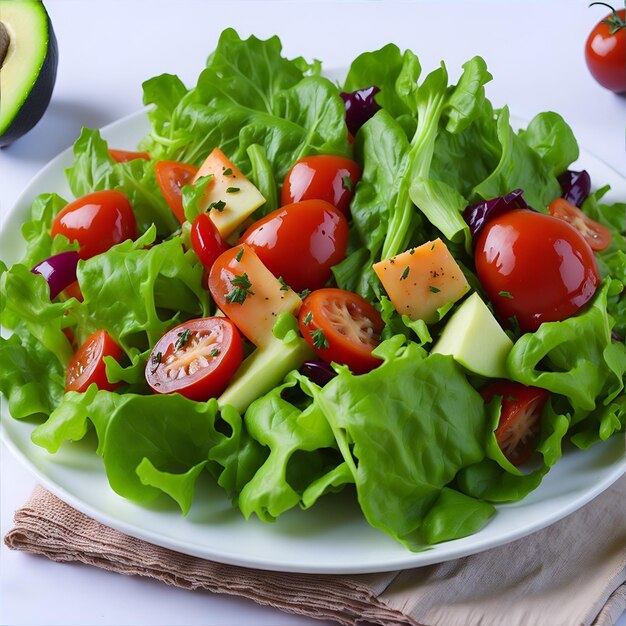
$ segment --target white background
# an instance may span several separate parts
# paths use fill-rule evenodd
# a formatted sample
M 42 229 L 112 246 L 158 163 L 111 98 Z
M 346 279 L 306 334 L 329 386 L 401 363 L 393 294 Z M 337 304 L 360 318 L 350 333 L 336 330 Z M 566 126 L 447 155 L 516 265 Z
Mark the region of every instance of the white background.
M 486 89 L 495 106 L 509 104 L 514 115 L 529 119 L 542 110 L 558 110 L 572 126 L 580 144 L 625 174 L 624 127 L 626 120 L 626 100 L 598 87 L 586 70 L 583 53 L 587 33 L 606 11 L 603 7 L 588 8 L 587 0 L 516 0 L 510 1 L 466 0 L 395 2 L 300 2 L 156 0 L 46 0 L 58 39 L 60 59 L 56 88 L 46 116 L 28 135 L 0 153 L 0 212 L 4 217 L 29 179 L 56 154 L 73 143 L 82 126 L 100 127 L 142 107 L 141 81 L 162 72 L 177 73 L 188 86 L 193 84 L 222 29 L 233 25 L 243 37 L 252 34 L 264 38 L 277 33 L 283 41 L 285 55 L 321 59 L 327 67 L 344 67 L 361 51 L 375 49 L 391 41 L 415 51 L 427 72 L 444 59 L 452 78 L 458 77 L 461 64 L 477 53 L 484 57 L 495 80 Z M 11 552 L 3 546 L 0 552 L 0 624 L 79 625 L 311 624 L 320 622 L 291 616 L 244 600 L 176 589 L 149 580 L 116 575 L 78 564 L 57 564 L 40 557 Z M 35 482 L 3 445 L 1 449 L 1 528 L 3 536 L 10 527 L 13 513 L 27 498 Z M 626 615 L 618 623 L 626 626 Z

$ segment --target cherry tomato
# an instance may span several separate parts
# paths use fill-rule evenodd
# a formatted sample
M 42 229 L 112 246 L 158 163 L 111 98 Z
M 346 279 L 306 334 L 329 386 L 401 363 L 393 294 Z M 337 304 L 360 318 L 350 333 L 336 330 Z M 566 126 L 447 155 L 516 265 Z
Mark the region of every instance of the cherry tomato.
M 124 151 L 126 150 L 110 149 L 109 150 L 109 154 L 112 159 L 118 163 L 126 162 L 138 159 L 150 160 L 150 155 L 146 152 Z
M 243 360 L 243 342 L 235 326 L 227 317 L 210 317 L 190 320 L 166 332 L 155 345 L 146 366 L 145 373 L 146 381 L 154 392 L 166 394 L 179 393 L 187 398 L 198 401 L 204 401 L 220 395 Z
M 175 161 L 158 161 L 155 166 L 155 172 L 157 183 L 167 203 L 181 224 L 185 222 L 185 218 L 182 197 L 182 188 L 186 185 L 191 184 L 196 175 L 198 170 L 195 166 Z
M 598 1 L 593 4 L 601 4 L 612 9 L 612 13 L 608 15 L 595 26 L 588 37 L 585 48 L 585 57 L 587 65 L 592 75 L 600 85 L 616 93 L 626 93 L 626 9 L 615 10 L 607 4 Z
M 610 245 L 612 236 L 610 230 L 606 227 L 587 216 L 583 211 L 563 198 L 558 198 L 549 205 L 548 210 L 552 216 L 563 220 L 575 227 L 583 236 L 593 251 L 601 251 L 605 249 Z
M 104 356 L 110 356 L 119 361 L 123 353 L 120 347 L 105 330 L 99 330 L 90 335 L 77 351 L 67 367 L 65 391 L 71 391 L 84 392 L 94 382 L 99 389 L 112 391 L 120 384 L 109 382 L 106 375 L 106 369 L 104 361 Z
M 361 168 L 357 163 L 344 157 L 329 155 L 318 155 L 303 158 L 296 162 L 286 176 L 282 190 L 282 205 L 305 200 L 317 199 L 326 201 L 333 205 L 347 216 L 349 212 L 349 204 L 352 198 L 354 189 L 361 175 Z
M 205 269 L 210 270 L 213 264 L 219 255 L 230 247 L 227 243 L 221 236 L 216 226 L 206 213 L 201 213 L 195 218 L 191 228 L 190 237 L 193 249 Z
M 534 332 L 542 322 L 563 320 L 575 314 L 592 298 L 600 281 L 598 269 L 593 252 L 581 234 L 575 228 L 564 221 L 551 216 L 524 209 L 517 209 L 505 213 L 491 220 L 483 229 L 476 240 L 475 255 L 476 270 L 481 283 L 503 322 L 509 321 L 514 317 L 523 332 Z
M 128 239 L 136 240 L 137 234 L 136 220 L 129 200 L 122 192 L 115 190 L 108 190 L 90 193 L 70 203 L 61 210 L 54 219 L 51 230 L 52 238 L 60 233 L 72 241 L 77 241 L 80 247 L 78 252 L 81 259 L 87 259 L 106 251 L 114 245 Z
M 380 314 L 369 302 L 357 294 L 337 288 L 324 288 L 312 292 L 305 299 L 300 310 L 298 319 L 301 334 L 320 357 L 327 362 L 334 362 L 347 365 L 354 373 L 360 374 L 368 372 L 380 364 L 381 360 L 370 353 L 380 342 L 380 334 L 385 326 Z
M 540 430 L 541 413 L 550 394 L 544 389 L 533 387 L 528 387 L 520 383 L 502 380 L 490 383 L 479 391 L 487 404 L 496 396 L 502 397 L 502 402 L 499 422 L 495 432 L 496 439 L 501 450 L 507 459 L 514 465 L 521 465 L 527 461 L 535 447 L 537 436 Z
M 286 205 L 274 211 L 252 225 L 243 235 L 239 242 L 248 244 L 257 254 L 266 266 L 276 277 L 281 277 L 294 291 L 321 289 L 331 276 L 331 268 L 345 257 L 348 240 L 348 223 L 345 217 L 332 205 L 322 200 L 307 200 Z

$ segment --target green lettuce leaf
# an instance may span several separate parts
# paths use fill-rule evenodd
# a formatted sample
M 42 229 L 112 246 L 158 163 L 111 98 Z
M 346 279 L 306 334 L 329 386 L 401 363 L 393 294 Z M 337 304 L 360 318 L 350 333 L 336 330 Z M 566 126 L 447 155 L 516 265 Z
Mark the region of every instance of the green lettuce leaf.
M 65 171 L 71 190 L 77 198 L 95 191 L 114 189 L 122 191 L 128 198 L 133 209 L 139 232 L 144 233 L 153 223 L 161 236 L 169 235 L 179 227 L 178 221 L 167 204 L 157 184 L 154 169 L 157 160 L 135 159 L 129 162 L 117 163 L 110 157 L 107 143 L 101 136 L 98 130 L 83 128 L 80 136 L 74 145 L 75 160 L 72 166 Z

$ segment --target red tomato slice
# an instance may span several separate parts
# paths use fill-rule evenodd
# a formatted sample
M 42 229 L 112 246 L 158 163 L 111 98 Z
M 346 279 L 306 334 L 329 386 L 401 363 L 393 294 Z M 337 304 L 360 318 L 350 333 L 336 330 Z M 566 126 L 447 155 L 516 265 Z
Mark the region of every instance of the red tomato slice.
M 146 381 L 154 392 L 166 394 L 178 393 L 192 400 L 203 401 L 220 395 L 243 360 L 243 342 L 235 326 L 229 319 L 222 317 L 210 317 L 190 320 L 170 330 L 161 337 L 154 347 L 145 369 Z
M 357 294 L 337 288 L 325 288 L 314 291 L 305 298 L 299 314 L 299 327 L 302 335 L 320 357 L 327 362 L 334 362 L 347 365 L 354 373 L 361 374 L 370 371 L 382 362 L 379 358 L 372 356 L 371 352 L 380 342 L 380 334 L 385 326 L 380 314 L 369 302 Z
M 54 219 L 51 230 L 52 238 L 60 233 L 72 241 L 79 241 L 79 255 L 81 259 L 87 259 L 106 251 L 114 245 L 128 239 L 136 240 L 137 232 L 135 216 L 129 200 L 122 192 L 115 190 L 108 190 L 90 193 L 70 203 L 61 210 Z
M 190 237 L 193 249 L 205 269 L 210 270 L 213 264 L 219 255 L 230 247 L 227 242 L 223 239 L 214 223 L 206 213 L 201 213 L 195 218 L 191 228 Z
M 103 360 L 105 356 L 110 356 L 119 361 L 123 353 L 120 347 L 105 330 L 99 330 L 91 334 L 77 351 L 67 367 L 65 391 L 71 391 L 84 392 L 94 382 L 99 389 L 113 391 L 120 383 L 110 383 L 106 376 L 106 368 Z
M 523 332 L 533 332 L 544 322 L 563 320 L 577 313 L 593 296 L 600 281 L 598 269 L 593 252 L 583 237 L 574 227 L 557 218 L 529 210 L 517 209 L 502 214 L 492 219 L 481 231 L 476 241 L 475 252 L 476 270 L 480 281 L 503 323 L 509 323 L 514 317 Z
M 601 251 L 605 249 L 610 245 L 612 236 L 608 228 L 589 217 L 579 208 L 562 198 L 558 198 L 551 203 L 548 207 L 549 214 L 563 220 L 575 227 L 583 236 L 593 251 Z
M 113 160 L 119 163 L 131 161 L 137 159 L 151 160 L 150 155 L 146 152 L 127 151 L 123 150 L 113 149 L 109 148 L 109 154 Z
M 167 203 L 181 224 L 186 221 L 182 199 L 182 187 L 192 183 L 196 175 L 198 170 L 195 166 L 175 161 L 158 161 L 155 166 L 155 172 L 157 183 Z
M 541 414 L 550 393 L 542 388 L 524 386 L 520 383 L 508 381 L 495 381 L 482 388 L 480 392 L 485 402 L 489 403 L 496 395 L 502 397 L 502 403 L 499 423 L 495 431 L 496 439 L 501 450 L 508 460 L 514 465 L 521 465 L 527 461 L 535 447 L 537 436 L 540 430 Z
M 354 189 L 361 175 L 361 168 L 357 163 L 344 157 L 329 155 L 317 155 L 303 158 L 296 162 L 286 176 L 282 190 L 282 204 L 284 205 L 305 200 L 324 200 L 330 203 L 347 216 Z
M 282 278 L 294 291 L 312 290 L 322 288 L 332 275 L 331 268 L 345 257 L 348 242 L 349 228 L 346 218 L 334 206 L 323 200 L 307 200 L 286 205 L 272 212 L 252 225 L 241 237 L 240 242 L 249 245 L 275 277 Z

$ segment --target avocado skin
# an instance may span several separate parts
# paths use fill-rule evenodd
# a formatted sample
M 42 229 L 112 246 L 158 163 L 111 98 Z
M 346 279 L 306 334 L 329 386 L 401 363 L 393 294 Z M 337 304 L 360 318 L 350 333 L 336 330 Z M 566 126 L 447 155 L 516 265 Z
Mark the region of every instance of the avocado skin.
M 39 121 L 48 107 L 56 80 L 58 61 L 58 47 L 56 37 L 48 15 L 48 47 L 46 57 L 33 87 L 19 111 L 0 139 L 0 148 L 7 146 L 31 130 Z

